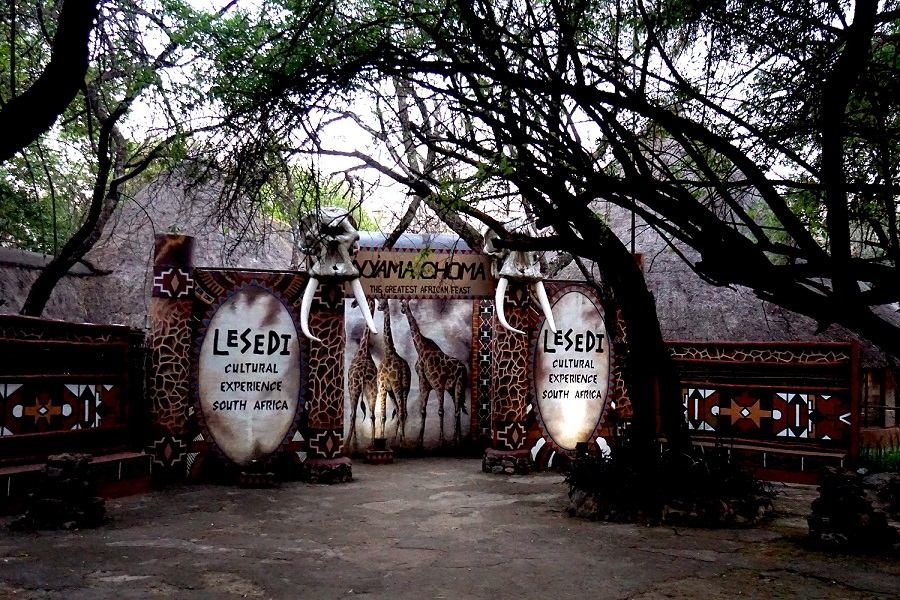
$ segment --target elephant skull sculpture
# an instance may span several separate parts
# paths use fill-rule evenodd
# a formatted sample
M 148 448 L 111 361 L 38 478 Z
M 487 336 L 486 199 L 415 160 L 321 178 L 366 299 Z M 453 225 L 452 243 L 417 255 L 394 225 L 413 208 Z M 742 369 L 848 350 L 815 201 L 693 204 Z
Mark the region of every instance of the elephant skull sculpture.
M 378 334 L 359 276 L 359 270 L 353 263 L 353 256 L 358 250 L 360 237 L 352 217 L 346 209 L 335 207 L 321 207 L 308 212 L 302 219 L 304 234 L 304 251 L 313 258 L 314 262 L 309 269 L 309 279 L 302 298 L 300 317 L 301 330 L 308 339 L 322 341 L 312 335 L 309 329 L 309 318 L 312 301 L 321 280 L 339 283 L 350 281 L 352 290 L 369 329 L 373 333 Z
M 546 291 L 543 284 L 543 276 L 540 270 L 540 265 L 533 252 L 497 248 L 494 242 L 500 235 L 492 229 L 487 228 L 484 233 L 485 244 L 483 251 L 494 259 L 492 266 L 492 273 L 498 280 L 495 296 L 495 302 L 498 319 L 501 325 L 508 330 L 522 334 L 526 332 L 514 328 L 509 325 L 504 312 L 504 302 L 509 280 L 521 282 L 532 288 L 551 331 L 555 333 L 557 329 Z M 517 227 L 521 232 L 532 235 L 538 234 L 531 225 L 527 224 Z

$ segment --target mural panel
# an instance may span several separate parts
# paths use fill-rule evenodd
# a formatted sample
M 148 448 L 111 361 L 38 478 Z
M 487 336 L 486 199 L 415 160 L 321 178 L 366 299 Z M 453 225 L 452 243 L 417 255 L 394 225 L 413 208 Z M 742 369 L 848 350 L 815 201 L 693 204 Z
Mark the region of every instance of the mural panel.
M 375 321 L 380 331 L 379 335 L 369 334 L 359 311 L 348 302 L 345 309 L 346 334 L 345 365 L 347 384 L 345 391 L 345 428 L 346 452 L 362 451 L 371 446 L 374 437 L 385 437 L 392 448 L 431 450 L 458 446 L 467 439 L 470 431 L 471 391 L 469 368 L 471 360 L 473 301 L 468 299 L 422 300 L 381 299 L 375 305 Z

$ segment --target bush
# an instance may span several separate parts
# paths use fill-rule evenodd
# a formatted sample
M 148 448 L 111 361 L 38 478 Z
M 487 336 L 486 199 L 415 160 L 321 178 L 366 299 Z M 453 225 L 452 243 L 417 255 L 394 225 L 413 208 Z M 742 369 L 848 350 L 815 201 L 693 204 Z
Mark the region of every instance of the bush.
M 582 455 L 574 461 L 566 480 L 570 488 L 570 514 L 610 521 L 655 524 L 672 524 L 715 527 L 754 524 L 770 512 L 773 493 L 767 485 L 755 479 L 748 471 L 730 463 L 726 451 L 719 449 L 705 452 L 683 453 L 663 452 L 647 460 L 646 454 L 639 456 L 627 447 L 616 448 L 608 455 Z

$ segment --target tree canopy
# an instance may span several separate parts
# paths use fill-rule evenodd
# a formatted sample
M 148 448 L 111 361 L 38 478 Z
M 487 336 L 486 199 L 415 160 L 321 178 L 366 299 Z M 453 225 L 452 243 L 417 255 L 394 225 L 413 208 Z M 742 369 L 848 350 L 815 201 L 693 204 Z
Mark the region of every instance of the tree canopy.
M 346 3 L 280 4 L 279 18 L 248 29 L 260 36 L 251 53 L 226 59 L 242 72 L 221 71 L 218 98 L 234 107 L 253 135 L 245 134 L 244 152 L 313 132 L 324 119 L 348 117 L 350 95 L 391 96 L 403 89 L 417 111 L 382 107 L 368 122 L 381 126 L 382 142 L 407 154 L 410 145 L 435 155 L 430 172 L 418 172 L 358 149 L 333 148 L 314 135 L 305 135 L 316 151 L 348 155 L 407 184 L 416 193 L 452 210 L 497 225 L 497 207 L 515 204 L 553 232 L 542 240 L 510 239 L 510 243 L 562 249 L 583 257 L 600 258 L 595 203 L 606 200 L 635 213 L 665 238 L 702 278 L 717 285 L 740 284 L 753 289 L 760 297 L 816 319 L 824 326 L 836 322 L 900 354 L 900 328 L 875 307 L 900 300 L 900 243 L 898 239 L 898 10 L 896 2 L 830 2 L 731 0 L 717 2 L 580 0 L 486 2 L 364 0 Z

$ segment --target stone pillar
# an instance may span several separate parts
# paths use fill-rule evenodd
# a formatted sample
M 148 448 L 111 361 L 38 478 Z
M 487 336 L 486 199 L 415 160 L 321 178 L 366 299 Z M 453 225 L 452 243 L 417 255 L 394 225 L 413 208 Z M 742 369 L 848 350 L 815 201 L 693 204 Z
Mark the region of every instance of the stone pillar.
M 190 391 L 192 334 L 190 323 L 194 293 L 192 262 L 194 237 L 172 234 L 159 234 L 155 238 L 154 275 L 150 306 L 150 330 L 149 341 L 151 356 L 148 378 L 148 394 L 150 405 L 152 438 L 148 450 L 152 458 L 153 477 L 157 480 L 175 480 L 185 477 L 187 444 L 187 423 Z
M 515 333 L 495 324 L 493 345 L 492 402 L 492 447 L 487 449 L 483 457 L 483 471 L 503 474 L 526 473 L 531 470 L 530 454 L 526 444 L 526 421 L 530 390 L 528 375 L 528 361 L 530 349 L 530 335 Z M 531 302 L 527 287 L 521 283 L 510 281 L 506 296 L 504 312 L 510 325 L 528 333 L 532 331 Z
M 309 324 L 311 333 L 323 341 L 319 342 L 308 340 L 308 381 L 306 398 L 308 454 L 302 470 L 302 479 L 316 483 L 337 483 L 349 481 L 352 477 L 351 460 L 343 454 L 344 410 L 344 357 L 345 345 L 344 290 L 342 285 L 322 281 L 312 305 Z

